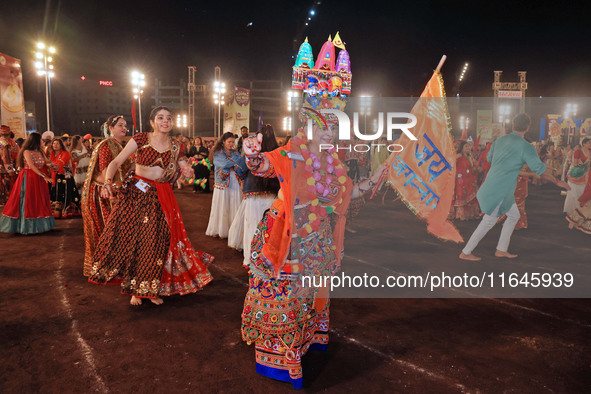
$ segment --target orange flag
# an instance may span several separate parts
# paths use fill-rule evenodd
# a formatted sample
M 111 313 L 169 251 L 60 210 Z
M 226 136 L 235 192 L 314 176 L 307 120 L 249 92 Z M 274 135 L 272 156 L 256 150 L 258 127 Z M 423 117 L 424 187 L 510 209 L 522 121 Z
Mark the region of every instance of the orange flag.
M 428 226 L 428 232 L 442 239 L 463 243 L 463 239 L 453 224 L 447 220 L 453 199 L 456 173 L 454 147 L 449 126 L 449 116 L 442 77 L 439 71 L 435 71 L 411 112 L 417 119 L 417 124 L 409 130 L 418 140 L 411 140 L 406 134 L 402 134 L 396 142 L 405 148 L 401 152 L 391 154 L 386 163 L 388 167 L 387 180 L 398 193 L 411 211 L 421 218 L 426 219 Z

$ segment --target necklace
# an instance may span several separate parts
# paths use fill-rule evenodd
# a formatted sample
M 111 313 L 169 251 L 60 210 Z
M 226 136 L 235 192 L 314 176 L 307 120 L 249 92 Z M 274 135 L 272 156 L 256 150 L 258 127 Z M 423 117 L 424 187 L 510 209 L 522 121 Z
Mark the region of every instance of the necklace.
M 321 171 L 322 167 L 321 161 L 315 153 L 309 151 L 307 141 L 304 136 L 303 130 L 300 129 L 294 139 L 295 145 L 300 148 L 305 163 L 304 167 L 306 182 L 308 188 L 310 204 L 308 217 L 308 222 L 298 231 L 298 235 L 302 238 L 320 229 L 321 220 L 335 211 L 336 205 L 340 205 L 343 201 L 342 197 L 335 205 L 322 205 L 319 197 L 326 199 L 330 193 L 330 186 L 335 179 L 341 184 L 341 193 L 347 192 L 345 184 L 347 180 L 346 173 L 334 147 L 330 148 L 326 157 L 326 172 Z

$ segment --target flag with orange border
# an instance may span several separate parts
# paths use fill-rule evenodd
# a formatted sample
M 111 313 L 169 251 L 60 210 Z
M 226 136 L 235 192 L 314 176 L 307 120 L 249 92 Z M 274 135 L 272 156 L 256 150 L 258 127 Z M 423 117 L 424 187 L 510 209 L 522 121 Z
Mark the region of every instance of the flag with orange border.
M 457 242 L 463 242 L 463 238 L 453 224 L 447 220 L 453 199 L 456 173 L 455 152 L 449 124 L 449 115 L 442 77 L 440 71 L 435 71 L 411 112 L 417 118 L 417 124 L 409 130 L 418 140 L 412 140 L 403 133 L 396 142 L 405 148 L 399 153 L 392 153 L 386 162 L 388 170 L 387 181 L 396 190 L 410 210 L 419 217 L 426 220 L 428 225 L 428 232 L 442 239 Z

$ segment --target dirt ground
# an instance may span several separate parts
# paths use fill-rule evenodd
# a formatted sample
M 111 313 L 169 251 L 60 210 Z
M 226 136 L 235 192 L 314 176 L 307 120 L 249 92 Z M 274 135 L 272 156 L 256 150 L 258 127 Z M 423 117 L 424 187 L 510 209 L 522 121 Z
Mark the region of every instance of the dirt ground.
M 196 248 L 215 254 L 216 260 L 211 269 L 215 280 L 200 293 L 166 298 L 164 305 L 130 306 L 128 297 L 120 295 L 117 287 L 92 285 L 82 276 L 84 245 L 81 219 L 60 220 L 55 230 L 41 235 L 24 236 L 0 234 L 0 393 L 69 392 L 175 393 L 180 392 L 291 392 L 291 385 L 259 376 L 255 371 L 254 348 L 240 341 L 240 316 L 247 285 L 247 271 L 241 267 L 241 254 L 227 247 L 225 241 L 204 236 L 212 197 L 183 190 L 176 192 L 190 238 Z M 312 392 L 475 392 L 492 393 L 589 392 L 591 388 L 591 307 L 588 299 L 332 299 L 331 304 L 331 341 L 326 353 L 312 352 L 304 358 L 304 390 Z M 561 260 L 571 252 L 588 263 L 590 236 L 568 229 L 559 211 L 563 199 L 554 188 L 531 189 L 527 207 L 531 228 L 514 233 L 512 250 L 521 254 L 519 262 L 535 262 L 539 254 Z M 461 247 L 439 241 L 426 233 L 424 224 L 417 221 L 399 202 L 389 202 L 393 225 L 405 230 L 395 242 L 402 243 L 405 238 L 428 240 L 431 251 L 453 262 Z M 373 226 L 362 214 L 353 223 L 347 238 L 353 242 Z M 491 262 L 498 228 L 482 242 L 484 260 Z M 457 225 L 466 237 L 476 226 L 474 221 Z M 415 250 L 413 259 L 418 263 L 431 257 Z M 370 204 L 382 204 L 376 198 Z

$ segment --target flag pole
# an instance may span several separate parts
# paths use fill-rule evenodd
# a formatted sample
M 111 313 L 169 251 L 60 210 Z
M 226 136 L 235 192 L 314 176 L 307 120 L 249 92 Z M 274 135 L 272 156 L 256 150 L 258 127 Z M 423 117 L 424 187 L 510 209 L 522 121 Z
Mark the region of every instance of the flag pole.
M 443 65 L 446 60 L 447 56 L 445 55 L 443 55 L 435 71 L 437 72 L 441 72 L 440 71 Z

